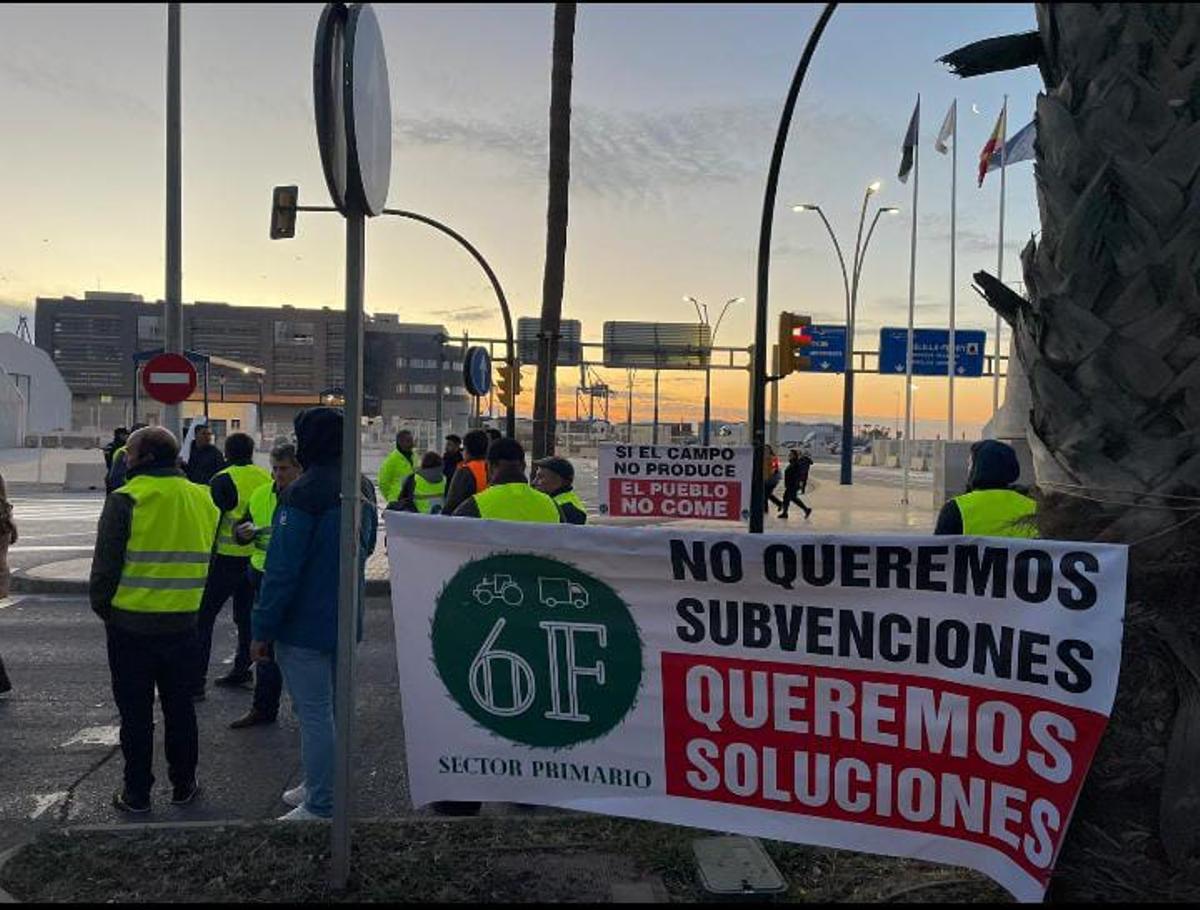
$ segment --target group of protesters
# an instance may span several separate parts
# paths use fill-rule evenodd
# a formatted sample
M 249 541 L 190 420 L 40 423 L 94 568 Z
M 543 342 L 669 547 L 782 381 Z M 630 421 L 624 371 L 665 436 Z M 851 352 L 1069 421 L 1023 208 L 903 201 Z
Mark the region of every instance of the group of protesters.
M 332 813 L 334 659 L 337 652 L 342 412 L 326 406 L 301 411 L 294 420 L 295 443 L 280 438 L 270 453 L 270 473 L 254 463 L 255 443 L 247 433 L 231 433 L 219 451 L 207 426 L 193 423 L 182 446 L 166 428 L 135 425 L 129 433 L 119 427 L 105 452 L 109 491 L 100 517 L 89 585 L 92 608 L 105 622 L 113 692 L 121 718 L 120 740 L 125 762 L 123 787 L 112 796 L 116 809 L 140 815 L 151 811 L 154 705 L 156 691 L 161 708 L 172 805 L 186 805 L 197 798 L 198 737 L 195 704 L 205 700 L 214 628 L 223 606 L 231 600 L 238 637 L 231 669 L 213 682 L 230 688 L 253 684 L 252 706 L 229 725 L 237 730 L 276 722 L 285 683 L 300 727 L 304 781 L 280 796 L 291 808 L 281 820 L 327 819 Z M 446 451 L 415 456 L 412 432 L 401 430 L 377 477 L 386 508 L 434 515 L 549 523 L 586 523 L 586 506 L 573 490 L 574 466 L 556 456 L 538 461 L 532 484 L 526 477 L 526 454 L 517 440 L 479 429 L 446 438 Z M 360 478 L 361 531 L 358 543 L 358 576 L 363 585 L 367 558 L 375 548 L 379 515 L 375 485 Z M 440 803 L 434 809 L 449 814 L 476 814 L 478 803 Z M 356 637 L 362 638 L 361 601 Z

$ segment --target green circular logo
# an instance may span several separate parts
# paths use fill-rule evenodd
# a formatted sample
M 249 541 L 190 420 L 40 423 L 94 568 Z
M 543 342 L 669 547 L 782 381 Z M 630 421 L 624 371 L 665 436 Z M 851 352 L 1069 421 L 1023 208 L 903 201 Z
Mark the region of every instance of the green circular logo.
M 432 632 L 434 663 L 450 694 L 467 714 L 487 729 L 507 739 L 539 747 L 563 747 L 598 738 L 613 729 L 634 705 L 642 677 L 642 644 L 628 607 L 610 586 L 568 564 L 544 557 L 522 554 L 501 554 L 470 562 L 459 569 L 438 597 Z

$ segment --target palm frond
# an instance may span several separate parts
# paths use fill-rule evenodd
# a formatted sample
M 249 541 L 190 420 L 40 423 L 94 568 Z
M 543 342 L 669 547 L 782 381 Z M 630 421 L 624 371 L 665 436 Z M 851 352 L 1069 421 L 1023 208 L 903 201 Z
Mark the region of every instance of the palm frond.
M 1038 64 L 1042 50 L 1041 38 L 1036 30 L 1025 33 L 988 38 L 967 45 L 938 58 L 938 62 L 946 63 L 956 75 L 963 78 L 1010 70 Z

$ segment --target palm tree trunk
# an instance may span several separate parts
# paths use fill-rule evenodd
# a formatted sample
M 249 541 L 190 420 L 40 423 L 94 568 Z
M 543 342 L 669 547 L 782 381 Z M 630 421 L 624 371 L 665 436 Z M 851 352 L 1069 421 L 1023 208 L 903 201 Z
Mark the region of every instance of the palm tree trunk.
M 1200 7 L 1185 4 L 1088 4 L 1036 4 L 1045 92 L 1037 100 L 1036 180 L 1042 231 L 1021 253 L 1028 300 L 1018 296 L 985 273 L 976 274 L 977 286 L 1013 328 L 1016 352 L 1028 375 L 1032 400 L 1028 437 L 1039 467 L 1039 522 L 1046 537 L 1130 543 L 1127 613 L 1120 684 L 1111 721 L 1086 783 L 1058 863 L 1053 895 L 1057 900 L 1176 899 L 1200 896 L 1200 786 L 1200 526 L 1195 508 L 1200 502 L 1200 178 Z
M 571 93 L 573 69 L 573 46 L 576 12 L 576 3 L 555 3 L 549 134 L 549 160 L 546 256 L 544 270 L 533 424 L 533 456 L 538 459 L 554 453 L 556 425 L 556 370 L 565 273 L 569 192 Z

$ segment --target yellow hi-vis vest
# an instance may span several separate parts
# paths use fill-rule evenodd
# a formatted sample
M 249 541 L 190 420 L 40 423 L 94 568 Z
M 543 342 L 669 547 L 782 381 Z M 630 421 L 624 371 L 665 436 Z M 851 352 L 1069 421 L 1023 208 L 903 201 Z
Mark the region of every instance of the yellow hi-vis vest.
M 533 488 L 523 481 L 489 486 L 484 492 L 473 495 L 480 515 L 483 519 L 546 523 L 560 523 L 561 517 L 557 506 L 551 497 Z
M 217 554 L 229 556 L 250 557 L 254 551 L 253 544 L 238 544 L 233 533 L 233 527 L 246 513 L 250 497 L 260 486 L 271 483 L 271 475 L 256 464 L 230 466 L 218 472 L 213 479 L 222 475 L 228 475 L 234 483 L 238 497 L 235 509 L 222 513 L 217 539 Z
M 576 494 L 574 490 L 563 492 L 557 494 L 552 497 L 553 501 L 560 506 L 569 504 L 574 506 L 582 512 L 586 512 L 586 506 L 580 497 Z
M 138 613 L 182 613 L 198 611 L 207 578 L 212 546 L 220 516 L 207 487 L 192 483 L 182 476 L 159 477 L 143 475 L 133 478 L 116 491 L 131 497 L 134 502 L 130 535 L 127 543 L 124 566 L 113 604 L 115 608 Z
M 1036 527 L 1029 519 L 1036 512 L 1036 503 L 1029 497 L 1012 490 L 1002 489 L 972 491 L 954 498 L 961 515 L 964 535 L 1030 538 L 1038 537 Z
M 265 561 L 271 535 L 273 516 L 277 506 L 278 499 L 273 482 L 258 487 L 250 497 L 248 506 L 251 518 L 257 530 L 252 542 L 253 552 L 250 558 L 250 565 L 259 572 L 265 571 Z
M 414 488 L 413 497 L 418 512 L 425 514 L 440 514 L 443 509 L 447 485 L 445 477 L 441 477 L 438 482 L 429 482 L 418 472 L 414 477 Z

